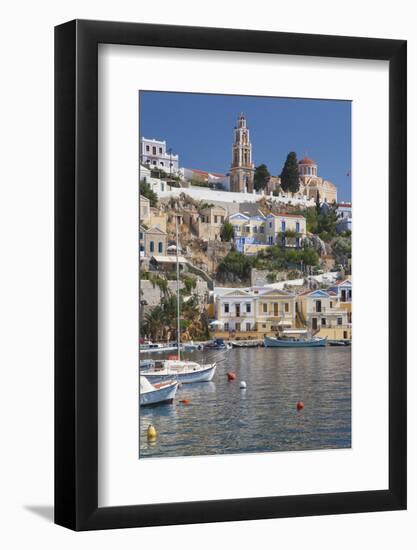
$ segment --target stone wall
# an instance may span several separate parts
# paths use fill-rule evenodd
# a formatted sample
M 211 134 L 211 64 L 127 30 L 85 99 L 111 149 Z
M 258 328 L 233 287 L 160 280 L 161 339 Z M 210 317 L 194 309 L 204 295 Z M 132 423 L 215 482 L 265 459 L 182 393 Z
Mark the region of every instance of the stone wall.
M 272 272 L 269 270 L 261 270 L 253 268 L 251 270 L 251 286 L 263 286 L 268 285 L 274 282 L 285 281 L 287 277 L 287 272 L 283 271 L 282 272 L 276 271 L 272 271 L 276 276 L 276 281 L 268 280 L 268 275 Z
M 140 283 L 141 295 L 140 300 L 146 300 L 148 307 L 153 307 L 160 304 L 162 293 L 157 285 L 153 286 L 149 280 L 142 280 Z M 191 292 L 198 295 L 202 307 L 208 296 L 208 287 L 207 282 L 197 279 L 197 283 L 195 289 Z M 177 281 L 168 281 L 168 288 L 174 295 L 177 290 Z M 179 285 L 180 289 L 184 288 L 184 284 L 181 280 Z

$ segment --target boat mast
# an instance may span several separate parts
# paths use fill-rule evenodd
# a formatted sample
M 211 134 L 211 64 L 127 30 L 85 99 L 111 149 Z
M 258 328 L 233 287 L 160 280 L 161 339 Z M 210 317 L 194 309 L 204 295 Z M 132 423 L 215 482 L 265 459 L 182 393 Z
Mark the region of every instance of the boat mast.
M 177 214 L 175 215 L 176 225 L 175 223 L 176 229 L 176 265 L 177 287 L 177 348 L 178 358 L 180 361 L 180 342 L 181 338 L 180 329 L 180 304 L 179 271 L 179 265 L 178 248 L 179 244 L 178 231 L 178 218 Z

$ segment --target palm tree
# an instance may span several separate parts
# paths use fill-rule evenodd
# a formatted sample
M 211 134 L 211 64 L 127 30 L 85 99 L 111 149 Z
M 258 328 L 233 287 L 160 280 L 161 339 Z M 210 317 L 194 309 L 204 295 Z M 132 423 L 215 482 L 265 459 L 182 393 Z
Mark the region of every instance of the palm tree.
M 160 306 L 156 306 L 149 312 L 144 316 L 143 330 L 143 334 L 144 334 L 151 338 L 151 340 L 158 340 L 164 327 L 164 321 L 165 315 L 163 310 Z

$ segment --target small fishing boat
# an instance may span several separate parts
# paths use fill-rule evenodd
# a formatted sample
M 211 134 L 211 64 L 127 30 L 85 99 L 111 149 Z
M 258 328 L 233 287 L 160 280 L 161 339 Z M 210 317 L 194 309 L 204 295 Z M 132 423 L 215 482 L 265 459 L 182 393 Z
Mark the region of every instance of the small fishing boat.
M 200 364 L 196 362 L 177 359 L 167 360 L 155 361 L 154 366 L 146 370 L 146 378 L 153 383 L 170 379 L 174 379 L 182 383 L 208 382 L 212 380 L 216 370 L 216 363 L 206 364 Z
M 305 337 L 298 338 L 292 337 L 281 337 L 283 338 L 271 337 L 265 336 L 264 344 L 266 348 L 274 347 L 289 348 L 319 347 L 323 347 L 326 346 L 327 338 L 311 337 L 313 338 Z
M 231 349 L 232 345 L 229 343 L 225 343 L 223 339 L 218 338 L 214 340 L 205 344 L 204 349 L 215 350 L 224 350 Z
M 140 352 L 143 353 L 156 353 L 154 352 L 160 353 L 164 352 L 173 351 L 177 349 L 177 344 L 161 343 L 155 343 L 150 342 L 146 343 L 140 344 Z
M 168 403 L 172 403 L 179 385 L 178 380 L 170 380 L 160 383 L 154 384 L 150 383 L 146 377 L 141 375 L 140 378 L 140 394 L 139 398 L 140 406 L 146 406 L 163 404 Z
M 263 342 L 261 342 L 256 340 L 254 341 L 235 341 L 231 342 L 232 349 L 233 348 L 256 348 L 262 346 L 263 346 Z
M 181 345 L 181 349 L 184 351 L 192 351 L 201 350 L 203 349 L 203 345 L 192 342 L 186 342 L 188 343 L 184 343 Z

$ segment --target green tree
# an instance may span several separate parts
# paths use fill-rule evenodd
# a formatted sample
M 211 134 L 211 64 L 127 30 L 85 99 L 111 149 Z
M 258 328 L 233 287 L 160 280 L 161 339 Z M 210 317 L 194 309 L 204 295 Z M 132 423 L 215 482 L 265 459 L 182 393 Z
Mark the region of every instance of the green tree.
M 224 282 L 231 281 L 239 281 L 241 282 L 249 280 L 250 272 L 253 262 L 252 257 L 248 257 L 241 253 L 236 251 L 230 251 L 227 255 L 220 263 L 217 270 L 217 279 Z
M 226 220 L 223 224 L 221 228 L 220 235 L 221 240 L 224 242 L 230 242 L 233 236 L 234 230 L 233 231 L 233 226 L 230 222 Z
M 157 194 L 153 191 L 148 183 L 144 181 L 141 181 L 139 186 L 140 188 L 140 194 L 149 199 L 151 208 L 152 207 L 156 207 L 158 202 L 158 198 Z
M 321 208 L 321 212 L 317 217 L 317 232 L 322 239 L 327 241 L 337 235 L 336 228 L 338 221 L 337 209 L 336 205 L 332 205 L 325 208 Z
M 256 191 L 260 191 L 264 189 L 267 185 L 271 176 L 265 164 L 260 164 L 262 165 L 257 166 L 255 170 L 254 177 L 254 187 Z
M 298 192 L 299 188 L 299 176 L 297 158 L 295 152 L 290 152 L 287 156 L 284 166 L 280 175 L 281 181 L 281 186 L 284 191 L 289 191 L 292 193 Z
M 141 328 L 141 332 L 143 336 L 148 336 L 152 340 L 157 340 L 161 337 L 163 333 L 164 321 L 164 314 L 163 309 L 159 306 L 155 306 L 152 310 L 145 314 L 144 320 L 143 324 Z
M 192 291 L 196 287 L 197 283 L 195 278 L 187 275 L 185 275 L 181 277 L 181 278 L 184 285 L 183 292 L 184 290 L 183 294 L 188 295 L 190 295 Z
M 302 254 L 302 260 L 305 265 L 316 266 L 319 264 L 319 257 L 317 252 L 311 247 L 307 247 L 303 249 Z
M 320 198 L 320 194 L 318 190 L 317 189 L 316 202 L 316 215 L 319 216 L 321 211 Z

